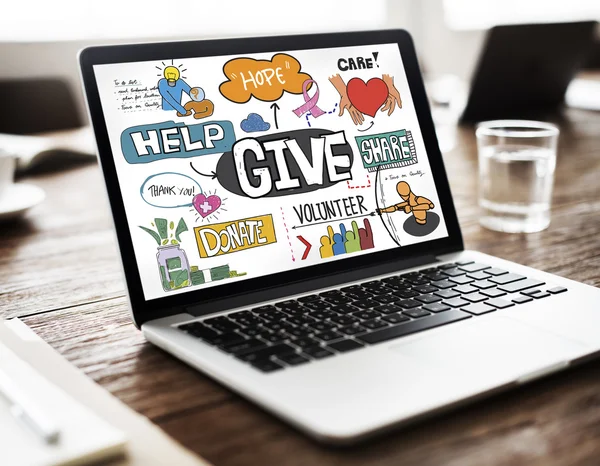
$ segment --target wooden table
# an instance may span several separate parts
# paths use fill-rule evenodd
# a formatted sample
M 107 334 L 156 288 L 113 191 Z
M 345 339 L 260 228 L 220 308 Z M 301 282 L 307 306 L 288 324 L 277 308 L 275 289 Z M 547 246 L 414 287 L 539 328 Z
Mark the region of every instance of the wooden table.
M 21 318 L 76 366 L 135 410 L 148 417 L 184 445 L 217 465 L 255 464 L 260 465 L 364 464 L 444 465 L 600 464 L 600 360 L 417 425 L 394 432 L 377 440 L 345 450 L 320 446 L 275 418 L 143 340 L 141 333 L 130 323 L 112 227 L 100 172 L 94 163 L 64 171 L 32 177 L 27 180 L 44 188 L 49 197 L 25 219 L 13 225 L 0 225 L 0 316 Z M 472 128 L 458 129 L 458 146 L 445 157 L 466 246 L 596 286 L 600 283 L 600 114 L 570 111 L 562 126 L 550 229 L 530 235 L 510 235 L 483 230 L 478 224 L 476 198 L 476 153 Z

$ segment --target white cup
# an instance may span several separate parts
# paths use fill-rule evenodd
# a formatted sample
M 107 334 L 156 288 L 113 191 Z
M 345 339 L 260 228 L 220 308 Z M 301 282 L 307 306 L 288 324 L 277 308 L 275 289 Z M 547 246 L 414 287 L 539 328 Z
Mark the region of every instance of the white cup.
M 14 176 L 16 168 L 16 157 L 1 150 L 0 151 L 0 199 L 7 195 L 9 188 L 13 185 L 14 181 Z

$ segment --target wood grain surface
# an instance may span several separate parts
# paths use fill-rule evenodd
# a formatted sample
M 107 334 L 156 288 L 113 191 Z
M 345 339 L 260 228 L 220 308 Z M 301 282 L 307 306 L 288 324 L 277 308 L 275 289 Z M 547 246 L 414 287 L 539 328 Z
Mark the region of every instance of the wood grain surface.
M 594 362 L 387 435 L 352 448 L 340 449 L 323 447 L 145 341 L 130 322 L 109 210 L 107 205 L 101 173 L 94 163 L 65 171 L 36 175 L 25 180 L 46 189 L 48 199 L 30 212 L 26 219 L 12 224 L 0 224 L 0 316 L 7 317 L 21 316 L 35 331 L 85 373 L 138 412 L 146 416 L 187 447 L 217 465 L 382 465 L 386 464 L 467 466 L 472 465 L 600 465 L 600 362 Z M 477 160 L 472 127 L 457 129 L 457 147 L 444 157 L 467 249 L 475 249 L 596 286 L 600 284 L 600 114 L 570 110 L 567 121 L 560 121 L 561 133 L 550 229 L 543 232 L 525 235 L 509 235 L 486 230 L 478 225 L 477 194 Z

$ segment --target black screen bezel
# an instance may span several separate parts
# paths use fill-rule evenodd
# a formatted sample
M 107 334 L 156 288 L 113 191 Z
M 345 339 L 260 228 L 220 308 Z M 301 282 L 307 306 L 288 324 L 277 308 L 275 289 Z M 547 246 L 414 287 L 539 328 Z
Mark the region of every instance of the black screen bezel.
M 103 172 L 115 226 L 134 322 L 139 326 L 146 321 L 171 315 L 184 307 L 200 303 L 226 299 L 253 292 L 338 273 L 349 270 L 377 265 L 424 255 L 438 255 L 463 249 L 463 242 L 421 75 L 412 39 L 404 29 L 357 32 L 193 41 L 90 47 L 81 51 L 79 58 L 85 93 L 97 143 L 99 159 Z M 124 206 L 99 94 L 93 69 L 94 65 L 193 58 L 199 57 L 301 50 L 352 46 L 384 44 L 396 43 L 399 48 L 432 172 L 448 233 L 447 237 L 427 242 L 372 253 L 269 275 L 267 281 L 264 276 L 149 300 L 145 300 Z

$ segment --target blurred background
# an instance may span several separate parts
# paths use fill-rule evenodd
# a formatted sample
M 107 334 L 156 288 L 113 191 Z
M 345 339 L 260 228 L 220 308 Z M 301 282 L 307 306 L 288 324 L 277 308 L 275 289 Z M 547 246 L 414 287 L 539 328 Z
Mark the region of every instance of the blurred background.
M 412 34 L 432 109 L 432 113 L 467 247 L 596 286 L 600 286 L 600 198 L 597 185 L 600 174 L 600 27 L 600 0 L 305 0 L 298 2 L 282 0 L 4 0 L 0 17 L 0 317 L 19 317 L 88 376 L 181 441 L 212 461 L 231 451 L 230 462 L 274 452 L 284 457 L 293 445 L 309 451 L 302 458 L 321 458 L 338 463 L 371 459 L 377 464 L 401 458 L 431 464 L 428 455 L 458 464 L 500 463 L 571 464 L 600 464 L 592 433 L 598 433 L 598 387 L 598 366 L 588 366 L 544 384 L 536 382 L 532 391 L 474 407 L 463 416 L 387 439 L 395 445 L 362 449 L 356 459 L 316 449 L 247 407 L 191 371 L 183 372 L 149 348 L 131 323 L 101 170 L 96 166 L 95 145 L 82 92 L 77 53 L 90 45 L 403 28 Z M 477 148 L 473 122 L 504 117 L 500 104 L 518 104 L 507 117 L 552 121 L 560 127 L 559 154 L 554 191 L 544 188 L 543 195 L 552 196 L 552 223 L 547 234 L 500 236 L 479 226 Z M 535 181 L 554 177 L 554 167 L 545 171 L 530 163 L 522 186 L 542 186 Z M 555 105 L 550 114 L 525 114 L 549 103 Z M 487 182 L 509 179 L 492 168 Z M 220 416 L 228 421 L 207 429 L 188 428 L 210 424 Z M 195 405 L 189 409 L 180 403 L 192 392 Z M 468 122 L 464 117 L 469 101 L 475 104 Z M 527 100 L 539 93 L 539 106 Z M 18 164 L 17 183 L 13 183 L 14 164 Z M 519 192 L 506 182 L 504 192 Z M 231 443 L 237 433 L 244 443 Z M 404 450 L 392 456 L 393 448 Z M 255 432 L 248 438 L 249 425 Z
M 3 7 L 4 13 L 0 18 L 0 96 L 5 108 L 0 121 L 0 133 L 30 133 L 83 125 L 87 119 L 80 84 L 76 57 L 78 50 L 88 45 L 129 42 L 198 39 L 241 36 L 389 28 L 404 28 L 411 32 L 433 97 L 443 103 L 447 94 L 457 95 L 457 86 L 467 86 L 483 44 L 486 32 L 491 27 L 502 24 L 562 22 L 600 19 L 600 3 L 596 0 L 485 0 L 383 0 L 328 2 L 309 0 L 293 5 L 278 0 L 209 2 L 196 0 L 179 0 L 172 4 L 157 0 L 104 0 L 100 2 L 76 2 L 69 0 L 30 0 L 26 2 L 11 2 Z M 583 67 L 600 67 L 600 47 L 598 42 Z M 24 103 L 31 98 L 37 112 L 23 112 L 18 110 L 32 106 Z M 43 116 L 54 108 L 54 119 Z M 33 87 L 23 81 L 33 80 L 39 84 Z

